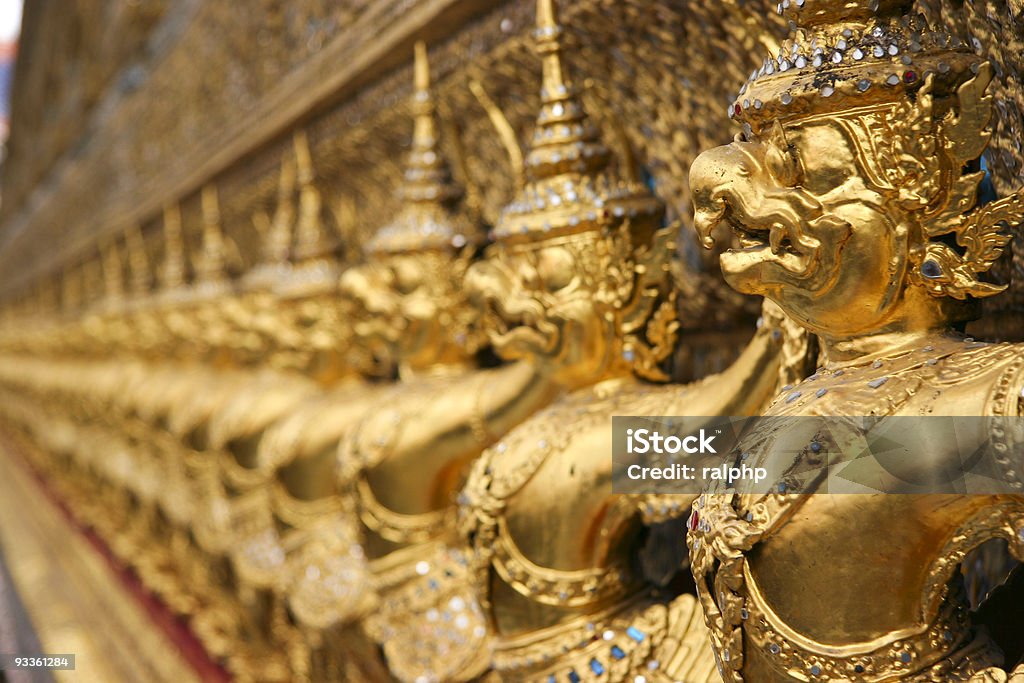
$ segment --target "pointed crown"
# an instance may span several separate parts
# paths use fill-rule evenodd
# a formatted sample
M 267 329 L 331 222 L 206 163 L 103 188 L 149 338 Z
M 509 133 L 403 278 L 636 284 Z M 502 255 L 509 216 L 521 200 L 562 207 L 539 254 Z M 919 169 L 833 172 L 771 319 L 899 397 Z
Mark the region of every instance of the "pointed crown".
M 447 163 L 439 148 L 435 118 L 435 106 L 430 88 L 430 74 L 425 43 L 419 41 L 415 47 L 414 76 L 414 93 L 412 99 L 414 130 L 410 152 L 407 158 L 401 195 L 403 207 L 392 221 L 373 236 L 364 248 L 367 254 L 383 254 L 416 251 L 457 249 L 480 240 L 474 227 L 451 212 L 451 205 L 461 196 L 459 190 L 452 184 Z
M 165 249 L 164 258 L 160 271 L 160 283 L 163 290 L 167 291 L 179 288 L 184 285 L 186 275 L 185 271 L 184 248 L 182 237 L 182 228 L 180 210 L 179 206 L 175 204 L 169 204 L 164 207 L 163 220 Z
M 755 132 L 775 120 L 786 120 L 899 101 L 921 88 L 928 76 L 933 75 L 937 86 L 960 83 L 976 73 L 981 61 L 966 43 L 944 31 L 929 26 L 924 17 L 911 12 L 913 0 L 782 0 L 776 12 L 789 19 L 792 30 L 777 54 L 768 56 L 751 75 L 728 110 L 729 116 L 738 122 L 750 124 Z
M 260 290 L 271 289 L 291 274 L 291 264 L 289 260 L 292 249 L 293 229 L 295 221 L 296 164 L 290 154 L 286 153 L 282 155 L 278 184 L 276 203 L 273 215 L 269 216 L 263 211 L 256 212 L 251 219 L 261 238 L 261 246 L 258 262 L 242 276 L 241 285 L 246 290 Z
M 295 209 L 294 202 L 294 195 L 296 188 L 296 164 L 287 154 L 282 156 L 280 173 L 278 182 L 277 201 L 274 213 L 264 233 L 261 254 L 262 263 L 277 264 L 288 260 L 291 248 Z
M 204 285 L 223 282 L 228 279 L 228 244 L 222 231 L 217 187 L 213 185 L 208 185 L 203 188 L 201 195 L 202 221 L 203 226 L 201 248 L 194 260 L 195 285 Z
M 564 234 L 598 230 L 628 217 L 635 223 L 660 223 L 663 207 L 641 183 L 613 177 L 609 172 L 611 154 L 601 140 L 597 127 L 586 113 L 578 90 L 571 81 L 563 61 L 562 28 L 558 22 L 554 0 L 538 0 L 537 8 L 536 49 L 542 60 L 543 73 L 540 110 L 524 168 L 525 180 L 516 198 L 504 208 L 494 231 L 495 239 L 505 242 L 531 241 Z
M 337 238 L 327 226 L 323 218 L 323 199 L 315 183 L 316 176 L 307 136 L 304 131 L 300 130 L 294 134 L 293 143 L 296 158 L 297 178 L 299 194 L 298 213 L 295 229 L 295 244 L 292 257 L 296 261 L 305 261 L 321 259 L 335 253 L 339 246 Z
M 135 297 L 141 297 L 148 294 L 152 279 L 149 267 L 149 261 L 147 256 L 140 226 L 135 224 L 126 230 L 125 237 L 125 243 L 130 276 L 130 292 Z
M 122 261 L 119 246 L 116 239 L 111 239 L 103 255 L 102 267 L 104 279 L 106 302 L 115 305 L 121 302 L 124 296 L 124 277 Z

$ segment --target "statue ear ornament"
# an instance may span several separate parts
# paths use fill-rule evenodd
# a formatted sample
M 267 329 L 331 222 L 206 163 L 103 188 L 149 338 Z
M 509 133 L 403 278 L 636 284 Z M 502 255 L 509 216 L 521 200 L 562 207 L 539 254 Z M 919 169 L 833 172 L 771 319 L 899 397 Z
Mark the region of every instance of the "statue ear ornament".
M 671 286 L 670 261 L 676 250 L 675 237 L 681 229 L 681 223 L 676 223 L 656 231 L 650 244 L 632 250 L 630 226 L 628 220 L 616 229 L 617 234 L 611 242 L 625 245 L 616 254 L 604 253 L 601 260 L 607 265 L 605 287 L 598 291 L 614 292 L 612 305 L 623 338 L 622 357 L 637 376 L 651 381 L 666 382 L 671 379 L 662 366 L 677 345 L 680 322 L 677 317 L 677 291 Z M 607 241 L 598 242 L 607 249 Z
M 1015 227 L 1024 222 L 1024 189 L 976 208 L 979 183 L 984 177 L 984 171 L 962 174 L 950 184 L 940 181 L 943 174 L 956 175 L 983 152 L 991 136 L 988 126 L 992 114 L 991 97 L 984 94 L 992 78 L 991 63 L 981 62 L 975 75 L 957 87 L 955 102 L 943 117 L 935 117 L 935 74 L 929 74 L 915 101 L 904 101 L 893 110 L 890 120 L 893 158 L 905 160 L 897 186 L 912 208 L 925 205 L 921 221 L 926 241 L 919 268 L 912 273 L 913 281 L 936 296 L 948 296 L 958 299 L 988 297 L 1004 291 L 1006 286 L 992 285 L 979 279 L 1002 254 L 1011 237 L 1006 231 L 1007 226 Z M 952 234 L 960 251 L 935 239 Z M 932 121 L 936 121 L 933 132 L 921 129 Z

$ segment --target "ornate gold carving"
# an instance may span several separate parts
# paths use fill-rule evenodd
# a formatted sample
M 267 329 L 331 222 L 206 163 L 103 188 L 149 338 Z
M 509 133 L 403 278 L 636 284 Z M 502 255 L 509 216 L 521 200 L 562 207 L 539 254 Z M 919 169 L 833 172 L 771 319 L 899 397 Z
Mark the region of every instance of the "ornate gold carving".
M 778 10 L 795 21 L 792 38 L 749 79 L 729 112 L 745 126 L 733 144 L 703 153 L 690 170 L 698 230 L 707 245 L 717 224 L 731 226 L 740 245 L 720 256 L 726 279 L 740 291 L 763 294 L 821 339 L 823 365 L 812 375 L 783 388 L 765 415 L 1016 415 L 1020 410 L 1020 346 L 978 343 L 950 329 L 977 314 L 976 300 L 1004 289 L 982 279 L 1011 239 L 1004 231 L 1022 221 L 1020 191 L 976 208 L 982 174 L 975 163 L 989 141 L 991 67 L 958 41 L 911 13 L 906 0 L 859 5 L 824 0 L 781 4 Z M 976 634 L 955 574 L 967 552 L 990 538 L 1005 538 L 1019 560 L 1022 513 L 1020 496 L 815 496 L 822 478 L 817 469 L 797 477 L 797 465 L 813 458 L 816 442 L 794 456 L 773 494 L 713 493 L 698 499 L 690 519 L 691 564 L 720 667 L 726 680 L 972 680 L 998 676 L 1001 653 L 985 634 Z M 876 533 L 881 523 L 895 548 L 915 537 L 910 571 L 896 570 L 893 557 L 871 565 L 849 561 L 803 564 L 815 556 L 841 553 L 825 536 L 855 548 Z M 740 446 L 755 464 L 783 446 L 786 437 L 765 425 Z M 1013 434 L 1000 441 L 997 460 L 1012 485 L 1020 464 L 1012 461 Z M 789 561 L 809 567 L 797 573 L 774 574 L 783 545 Z M 804 599 L 827 586 L 831 592 L 828 614 Z M 942 459 L 941 450 L 917 454 L 925 468 Z M 842 627 L 833 625 L 834 609 L 844 613 Z

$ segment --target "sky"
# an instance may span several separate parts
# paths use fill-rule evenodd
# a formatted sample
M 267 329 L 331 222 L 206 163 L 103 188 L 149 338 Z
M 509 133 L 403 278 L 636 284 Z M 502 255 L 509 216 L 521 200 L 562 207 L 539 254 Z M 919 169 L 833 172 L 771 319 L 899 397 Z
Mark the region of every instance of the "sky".
M 19 33 L 21 20 L 22 6 L 22 0 L 0 0 L 0 42 L 6 42 L 15 39 Z
M 20 29 L 22 6 L 22 0 L 0 0 L 0 44 L 12 42 L 17 39 Z M 13 67 L 12 53 L 0 54 L 0 143 L 6 138 L 7 130 L 6 120 L 9 115 L 9 101 Z

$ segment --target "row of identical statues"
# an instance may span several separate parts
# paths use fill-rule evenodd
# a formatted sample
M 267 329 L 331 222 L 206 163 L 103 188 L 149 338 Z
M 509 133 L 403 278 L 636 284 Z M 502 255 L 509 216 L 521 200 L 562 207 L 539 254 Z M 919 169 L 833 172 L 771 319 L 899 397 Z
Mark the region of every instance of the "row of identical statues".
M 281 165 L 276 207 L 254 217 L 263 245 L 259 265 L 234 278 L 235 247 L 221 229 L 216 188 L 203 190 L 201 248 L 187 255 L 178 208 L 164 209 L 162 263 L 152 268 L 137 229 L 39 295 L 34 312 L 3 328 L 0 382 L 4 422 L 61 498 L 193 631 L 238 680 L 657 682 L 752 681 L 1006 681 L 1024 653 L 1019 570 L 980 607 L 964 598 L 961 563 L 978 545 L 1001 538 L 1009 560 L 1024 560 L 1024 496 L 813 496 L 815 482 L 786 478 L 768 495 L 735 490 L 694 496 L 612 494 L 612 415 L 1020 415 L 1024 401 L 1024 348 L 973 341 L 959 332 L 1002 287 L 986 277 L 1024 218 L 1022 194 L 995 198 L 980 192 L 991 111 L 991 65 L 901 1 L 786 0 L 777 8 L 793 29 L 779 54 L 753 73 L 728 112 L 742 129 L 733 144 L 702 153 L 690 171 L 697 232 L 705 245 L 733 238 L 720 263 L 730 286 L 766 298 L 756 332 L 729 368 L 689 384 L 671 383 L 666 367 L 682 336 L 672 260 L 686 220 L 666 225 L 663 206 L 626 160 L 614 158 L 563 61 L 563 32 L 552 0 L 538 0 L 535 40 L 543 71 L 541 105 L 514 198 L 488 236 L 450 210 L 459 199 L 440 149 L 424 46 L 416 50 L 413 137 L 401 194 L 405 208 L 364 245 L 362 263 L 344 270 L 333 260 L 307 142 L 300 132 Z M 1020 433 L 1005 435 L 1005 477 L 1022 489 Z M 749 455 L 764 461 L 786 446 L 765 435 Z M 794 469 L 816 454 L 815 441 L 794 455 Z

